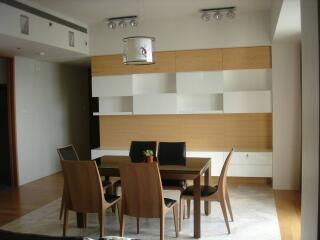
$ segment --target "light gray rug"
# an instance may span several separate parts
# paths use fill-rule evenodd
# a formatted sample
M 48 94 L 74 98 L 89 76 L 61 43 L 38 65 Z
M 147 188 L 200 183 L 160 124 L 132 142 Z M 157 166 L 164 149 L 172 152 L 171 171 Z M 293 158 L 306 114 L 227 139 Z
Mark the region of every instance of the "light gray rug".
M 271 187 L 263 186 L 243 186 L 239 187 L 230 187 L 230 196 L 235 222 L 230 222 L 231 234 L 228 235 L 219 203 L 212 202 L 212 212 L 210 216 L 205 216 L 202 207 L 201 226 L 202 239 L 215 240 L 257 240 L 274 240 L 281 239 L 279 227 L 273 194 Z M 60 200 L 57 200 L 28 214 L 1 227 L 1 229 L 19 232 L 32 233 L 51 235 L 62 235 L 62 226 L 63 222 L 58 220 L 60 204 Z M 140 234 L 136 234 L 136 222 L 135 218 L 126 217 L 126 221 L 125 236 L 140 239 L 159 239 L 159 231 L 160 227 L 158 219 L 141 219 L 140 224 Z M 88 226 L 85 230 L 76 228 L 76 221 L 75 214 L 70 212 L 69 222 L 67 235 L 72 236 L 86 236 L 97 239 L 98 233 L 98 222 L 96 214 L 89 214 L 88 219 Z M 193 226 L 192 209 L 191 211 L 191 218 L 183 221 L 182 228 L 179 238 L 175 238 L 173 219 L 172 213 L 168 214 L 166 219 L 165 234 L 166 239 L 193 239 Z M 105 235 L 118 236 L 119 230 L 118 217 L 110 211 L 106 212 Z M 165 191 L 165 196 L 173 198 L 179 198 L 178 193 L 174 191 Z

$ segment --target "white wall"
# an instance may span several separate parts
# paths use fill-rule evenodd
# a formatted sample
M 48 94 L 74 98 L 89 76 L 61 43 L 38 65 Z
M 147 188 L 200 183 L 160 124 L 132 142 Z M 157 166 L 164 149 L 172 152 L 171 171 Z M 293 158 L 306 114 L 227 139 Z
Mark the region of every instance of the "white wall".
M 90 55 L 101 55 L 117 53 L 122 53 L 123 49 L 122 38 L 130 36 L 139 35 L 152 36 L 156 38 L 156 51 L 171 50 L 196 49 L 226 47 L 270 45 L 270 14 L 265 10 L 260 12 L 249 12 L 238 14 L 234 20 L 231 20 L 226 18 L 221 21 L 215 21 L 205 22 L 201 20 L 199 14 L 176 19 L 142 19 L 138 27 L 122 29 L 118 28 L 114 30 L 107 28 L 106 23 L 102 22 L 98 24 L 90 26 L 90 31 L 89 35 L 90 43 Z
M 301 231 L 302 236 L 301 237 L 302 240 L 315 240 L 320 238 L 317 236 L 318 226 L 318 206 L 319 174 L 319 42 L 318 19 L 318 7 L 319 1 L 315 0 L 301 0 L 302 32 L 302 201 L 301 218 L 302 222 Z
M 301 84 L 300 61 L 300 44 L 293 42 L 294 43 L 288 42 L 284 43 L 274 43 L 272 46 L 272 84 L 273 106 L 273 189 L 289 189 L 296 190 L 300 189 L 301 161 Z
M 16 96 L 16 113 L 19 183 L 20 185 L 54 173 L 60 170 L 60 165 L 56 148 L 70 143 L 74 144 L 81 158 L 89 158 L 89 131 L 87 73 L 87 69 L 76 67 L 32 60 L 27 58 L 15 57 L 15 64 Z

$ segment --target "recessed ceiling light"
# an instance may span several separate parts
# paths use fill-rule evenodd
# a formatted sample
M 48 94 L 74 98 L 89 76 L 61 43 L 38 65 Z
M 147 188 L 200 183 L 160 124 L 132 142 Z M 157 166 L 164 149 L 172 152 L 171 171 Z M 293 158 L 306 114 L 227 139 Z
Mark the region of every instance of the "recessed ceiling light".
M 221 11 L 216 11 L 213 16 L 216 20 L 222 20 L 223 16 L 220 12 Z
M 122 19 L 119 23 L 119 27 L 124 28 L 127 26 L 126 22 L 123 20 Z
M 235 15 L 235 11 L 232 9 L 231 9 L 227 11 L 226 16 L 231 19 L 234 19 Z
M 113 21 L 111 21 L 108 23 L 108 27 L 111 29 L 115 29 L 116 27 L 116 23 Z
M 42 51 L 38 54 L 41 56 L 45 56 L 45 52 Z

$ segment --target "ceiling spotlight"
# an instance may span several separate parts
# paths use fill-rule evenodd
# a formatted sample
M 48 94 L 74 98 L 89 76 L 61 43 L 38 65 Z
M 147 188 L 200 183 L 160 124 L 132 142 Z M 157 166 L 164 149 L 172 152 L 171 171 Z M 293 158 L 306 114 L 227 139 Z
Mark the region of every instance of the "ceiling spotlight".
M 121 28 L 126 28 L 129 23 L 131 25 L 129 26 L 136 27 L 138 24 L 138 17 L 137 15 L 133 15 L 131 16 L 123 16 L 119 17 L 107 18 L 104 20 L 108 23 L 108 27 L 111 29 L 115 29 L 118 25 Z
M 230 19 L 231 19 L 235 18 L 236 12 L 235 14 L 236 9 L 237 8 L 232 6 L 230 7 L 211 8 L 205 9 L 201 9 L 200 11 L 201 15 L 201 19 L 205 21 L 209 21 L 212 13 L 213 18 L 219 21 L 223 19 L 223 15 L 225 15 Z
M 129 21 L 130 26 L 135 27 L 139 24 L 138 23 L 136 19 L 132 19 L 131 21 L 130 19 L 130 23 Z
M 201 19 L 204 21 L 208 22 L 210 19 L 210 14 L 206 12 L 203 12 L 201 16 Z
M 121 20 L 118 25 L 120 26 L 118 27 L 124 28 L 128 25 L 127 24 L 124 20 Z
M 235 17 L 235 13 L 234 9 L 231 9 L 227 11 L 226 16 L 230 19 L 234 19 Z
M 216 20 L 222 20 L 223 16 L 220 12 L 221 11 L 216 11 L 213 16 Z
M 113 21 L 111 21 L 108 23 L 108 27 L 111 29 L 115 29 L 116 27 L 116 23 Z

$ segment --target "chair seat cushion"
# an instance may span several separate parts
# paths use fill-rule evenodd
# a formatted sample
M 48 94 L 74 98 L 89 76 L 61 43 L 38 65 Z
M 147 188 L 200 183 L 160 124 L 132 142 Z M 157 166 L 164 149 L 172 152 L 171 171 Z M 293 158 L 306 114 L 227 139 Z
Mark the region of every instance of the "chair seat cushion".
M 113 202 L 120 198 L 119 196 L 110 194 L 106 194 L 104 195 L 106 202 L 107 202 L 111 204 Z
M 201 186 L 201 197 L 205 197 L 209 196 L 213 194 L 218 191 L 218 187 L 217 185 L 215 186 Z M 193 191 L 194 186 L 193 185 L 188 187 L 182 192 L 182 195 L 189 196 L 193 196 L 194 194 L 194 189 Z
M 167 198 L 164 198 L 164 202 L 166 207 L 169 208 L 176 203 L 176 200 L 171 199 Z
M 185 188 L 186 186 L 186 181 L 184 180 L 167 179 L 166 179 L 162 179 L 162 185 L 165 187 L 176 187 Z

